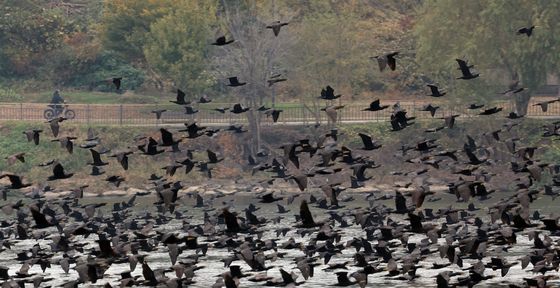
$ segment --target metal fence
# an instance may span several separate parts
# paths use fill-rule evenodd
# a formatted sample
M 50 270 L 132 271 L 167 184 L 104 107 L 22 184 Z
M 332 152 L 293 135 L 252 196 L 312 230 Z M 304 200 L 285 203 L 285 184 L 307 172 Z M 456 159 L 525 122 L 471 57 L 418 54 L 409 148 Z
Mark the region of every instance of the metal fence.
M 222 113 L 213 110 L 213 107 L 231 107 L 231 104 L 215 104 L 211 106 L 200 105 L 198 114 L 186 115 L 184 109 L 178 105 L 134 104 L 72 104 L 67 107 L 75 112 L 75 122 L 87 124 L 110 125 L 142 125 L 146 126 L 172 124 L 179 124 L 191 119 L 206 125 L 227 125 L 237 123 L 242 124 L 248 122 L 244 114 Z M 45 121 L 44 111 L 49 108 L 48 104 L 34 103 L 0 103 L 0 121 Z M 282 105 L 282 112 L 278 121 L 280 123 L 296 125 L 304 125 L 317 122 L 324 123 L 329 122 L 326 113 L 321 111 L 321 107 L 317 107 L 291 104 L 293 105 Z M 343 109 L 339 110 L 338 117 L 339 122 L 353 123 L 383 121 L 388 121 L 392 111 L 391 107 L 385 110 L 373 112 L 362 110 L 368 106 L 367 102 L 346 104 Z M 546 99 L 533 99 L 529 105 L 527 117 L 560 118 L 560 101 L 548 105 L 548 110 L 544 113 L 540 106 L 535 106 L 535 104 Z M 477 116 L 480 110 L 471 110 L 461 106 L 451 106 L 439 102 L 440 107 L 435 114 L 435 118 L 455 114 L 470 117 Z M 416 117 L 421 120 L 433 118 L 429 112 L 418 111 L 428 102 L 412 101 L 400 101 L 400 106 L 408 111 L 408 115 Z M 498 102 L 493 105 L 504 108 L 499 117 L 505 117 L 512 109 L 514 105 L 510 102 Z M 155 114 L 150 111 L 158 109 L 167 109 L 160 120 L 156 120 Z M 387 101 L 384 105 L 392 105 L 397 101 Z M 264 120 L 272 123 L 272 118 Z

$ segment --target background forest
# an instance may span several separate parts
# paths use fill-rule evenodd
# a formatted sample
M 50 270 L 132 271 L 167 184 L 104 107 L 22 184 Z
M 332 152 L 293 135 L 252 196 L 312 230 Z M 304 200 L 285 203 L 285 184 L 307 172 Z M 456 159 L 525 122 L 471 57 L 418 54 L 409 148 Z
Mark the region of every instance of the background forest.
M 560 60 L 559 30 L 560 2 L 541 0 L 452 1 L 413 0 L 127 0 L 5 0 L 0 3 L 0 101 L 47 101 L 54 88 L 77 96 L 69 100 L 75 102 L 93 102 L 112 89 L 103 80 L 112 77 L 123 77 L 123 97 L 133 102 L 146 103 L 167 97 L 178 88 L 195 98 L 208 95 L 224 102 L 253 99 L 257 104 L 275 101 L 291 102 L 317 98 L 322 87 L 330 85 L 344 96 L 345 101 L 368 100 L 372 98 L 413 99 L 426 96 L 426 83 L 436 83 L 448 90 L 448 100 L 461 102 L 494 99 L 497 92 L 506 90 L 509 82 L 519 79 L 527 92 L 518 96 L 518 101 L 525 101 L 538 89 L 545 87 L 556 74 Z M 475 64 L 482 77 L 476 81 L 458 82 L 455 58 L 464 58 Z M 380 72 L 373 56 L 384 54 L 398 50 L 397 70 Z M 225 89 L 226 79 L 234 75 L 251 84 L 241 89 Z M 278 20 L 289 23 L 276 38 L 266 25 Z M 281 74 L 289 80 L 269 88 L 266 80 L 275 74 Z M 221 47 L 209 45 L 222 35 L 235 40 L 233 44 Z M 515 35 L 518 28 L 537 25 L 533 36 Z

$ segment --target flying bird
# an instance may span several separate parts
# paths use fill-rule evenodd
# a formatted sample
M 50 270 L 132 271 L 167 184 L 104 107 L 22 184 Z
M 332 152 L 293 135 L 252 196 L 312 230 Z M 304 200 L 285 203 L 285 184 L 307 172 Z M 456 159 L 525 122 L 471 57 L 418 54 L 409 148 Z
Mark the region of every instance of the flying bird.
M 73 176 L 73 173 L 66 174 L 64 170 L 64 167 L 59 163 L 55 163 L 53 169 L 53 175 L 49 176 L 48 179 L 50 181 L 56 180 L 65 179 L 69 178 Z
M 560 101 L 560 97 L 559 99 L 550 100 L 537 103 L 532 106 L 540 106 L 542 111 L 546 113 L 548 110 L 548 105 L 553 103 L 558 102 Z
M 226 85 L 232 87 L 237 87 L 246 85 L 248 83 L 244 82 L 239 82 L 238 78 L 236 77 L 230 77 L 228 78 L 229 84 Z
M 32 185 L 29 183 L 24 183 L 22 179 L 23 179 L 23 177 L 15 174 L 7 173 L 5 173 L 0 175 L 0 179 L 6 177 L 9 179 L 10 183 L 10 189 L 19 189 L 27 187 Z
M 429 111 L 432 117 L 434 117 L 436 112 L 440 107 L 438 106 L 433 106 L 432 104 L 428 104 L 424 106 L 418 111 Z
M 431 84 L 427 84 L 427 85 L 431 90 L 431 94 L 427 95 L 429 96 L 436 97 L 441 97 L 447 94 L 445 93 L 447 92 L 441 92 L 438 87 L 438 86 Z
M 331 122 L 336 123 L 338 117 L 338 113 L 337 110 L 344 108 L 344 105 L 339 105 L 337 106 L 328 106 L 326 107 L 321 109 L 323 112 L 324 110 Z
M 334 89 L 330 86 L 325 87 L 327 88 L 322 89 L 320 99 L 329 100 L 333 100 L 338 98 L 341 96 L 340 94 L 336 95 L 334 93 Z
M 233 43 L 235 41 L 234 39 L 226 40 L 226 38 L 225 36 L 221 36 L 217 38 L 214 43 L 210 44 L 212 45 L 219 46 L 224 46 Z
M 369 107 L 362 110 L 365 111 L 380 111 L 385 109 L 389 107 L 389 105 L 380 105 L 380 100 L 378 99 L 370 103 Z
M 459 66 L 459 68 L 457 69 L 461 70 L 462 76 L 457 78 L 458 79 L 468 80 L 473 79 L 479 77 L 479 74 L 473 74 L 471 70 L 472 67 L 473 69 L 473 65 L 468 65 L 467 61 L 460 59 L 456 59 L 457 62 Z
M 267 29 L 272 29 L 273 32 L 276 37 L 279 35 L 281 28 L 281 27 L 286 26 L 290 23 L 288 22 L 284 22 L 276 21 L 272 23 L 271 24 L 266 26 Z
M 358 133 L 364 145 L 363 150 L 374 150 L 382 147 L 382 145 L 377 143 L 377 142 L 372 140 L 372 137 L 366 134 L 360 133 Z
M 474 104 L 471 104 L 466 108 L 470 110 L 475 110 L 481 108 L 485 106 L 484 104 L 480 104 L 472 103 Z
M 163 113 L 167 111 L 167 109 L 159 109 L 157 110 L 152 110 L 151 112 L 155 114 L 157 120 L 160 120 Z
M 275 109 L 269 109 L 264 112 L 268 119 L 268 117 L 272 116 L 273 120 L 273 123 L 276 123 L 278 120 L 281 112 L 283 112 L 283 110 Z
M 490 115 L 495 114 L 503 110 L 503 108 L 499 107 L 500 108 L 496 107 L 491 108 L 487 109 L 486 109 L 480 113 L 478 114 L 481 115 Z
M 23 132 L 26 135 L 28 142 L 32 142 L 32 140 L 35 145 L 39 145 L 40 135 L 43 131 L 44 130 L 36 129 L 30 129 L 32 130 L 27 130 Z
M 247 111 L 251 109 L 248 107 L 244 107 L 243 107 L 240 103 L 234 104 L 233 108 L 230 111 L 230 112 L 235 114 L 239 114 L 247 112 Z
M 19 153 L 13 154 L 5 158 L 7 161 L 9 165 L 11 165 L 15 164 L 18 159 L 21 163 L 25 163 L 25 152 L 21 152 Z
M 120 91 L 122 80 L 124 78 L 120 77 L 116 77 L 118 78 L 112 78 L 112 83 L 115 87 L 117 91 Z
M 267 81 L 269 87 L 277 83 L 283 82 L 288 80 L 286 78 L 281 78 L 281 74 L 277 74 L 272 76 Z
M 180 105 L 187 105 L 191 104 L 191 102 L 185 100 L 186 95 L 182 90 L 178 89 L 177 90 L 176 100 L 170 100 L 170 102 Z
M 190 115 L 191 115 L 195 114 L 199 112 L 199 110 L 194 108 L 191 106 L 184 106 L 185 110 L 185 114 Z
M 374 58 L 377 59 L 378 64 L 380 72 L 383 72 L 387 65 L 393 72 L 396 68 L 396 60 L 395 56 L 399 54 L 399 52 L 394 52 L 383 55 L 379 55 L 370 58 Z
M 536 26 L 532 25 L 534 26 L 527 27 L 523 27 L 517 30 L 517 35 L 521 35 L 525 34 L 528 38 L 529 37 L 533 34 L 533 31 Z

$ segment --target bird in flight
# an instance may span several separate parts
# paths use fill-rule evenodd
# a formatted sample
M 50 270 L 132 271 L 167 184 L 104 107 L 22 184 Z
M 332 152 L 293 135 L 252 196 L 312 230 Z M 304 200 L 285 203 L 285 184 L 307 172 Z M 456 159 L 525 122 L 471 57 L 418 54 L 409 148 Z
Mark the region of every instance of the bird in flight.
M 472 65 L 468 65 L 467 61 L 460 59 L 456 59 L 459 65 L 459 68 L 457 69 L 461 70 L 462 74 L 462 76 L 457 78 L 457 79 L 461 79 L 466 80 L 473 79 L 479 77 L 479 74 L 473 74 L 471 70 L 474 66 Z
M 281 28 L 281 27 L 286 26 L 290 23 L 288 22 L 274 21 L 276 22 L 271 23 L 271 24 L 266 26 L 267 29 L 272 29 L 273 32 L 276 37 L 279 35 Z
M 396 68 L 396 60 L 395 56 L 399 54 L 399 52 L 390 52 L 392 53 L 387 53 L 389 54 L 375 56 L 369 58 L 373 58 L 377 59 L 378 65 L 381 73 L 384 71 L 387 65 L 388 65 L 393 72 Z

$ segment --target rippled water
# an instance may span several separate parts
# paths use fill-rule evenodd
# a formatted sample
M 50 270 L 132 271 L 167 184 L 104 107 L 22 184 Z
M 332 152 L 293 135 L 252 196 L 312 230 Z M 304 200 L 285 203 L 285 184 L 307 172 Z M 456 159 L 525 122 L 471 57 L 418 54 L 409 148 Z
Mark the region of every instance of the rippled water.
M 435 286 L 435 276 L 440 272 L 446 270 L 460 271 L 459 267 L 454 265 L 441 269 L 429 269 L 433 263 L 448 263 L 448 259 L 440 259 L 436 244 L 431 246 L 437 251 L 419 263 L 423 268 L 419 268 L 416 273 L 418 277 L 411 281 L 394 280 L 387 276 L 387 271 L 368 276 L 369 287 L 422 287 Z M 206 256 L 200 257 L 198 266 L 204 266 L 195 272 L 193 287 L 209 287 L 214 284 L 220 275 L 228 270 L 220 260 L 232 255 L 225 249 L 218 249 L 210 247 Z M 21 267 L 21 263 L 15 260 L 17 252 L 28 250 L 37 243 L 48 250 L 51 240 L 15 240 L 11 250 L 7 249 L 0 253 L 3 265 L 8 266 L 10 275 L 14 275 Z M 519 263 L 511 268 L 507 277 L 500 277 L 500 271 L 485 270 L 485 275 L 492 275 L 496 277 L 482 283 L 476 287 L 489 287 L 506 286 L 510 283 L 523 284 L 523 277 L 537 276 L 530 272 L 531 264 L 523 272 Z M 279 268 L 299 274 L 293 259 L 304 255 L 301 250 L 278 250 L 287 254 L 273 262 L 267 260 L 266 265 L 274 267 L 267 271 L 269 276 L 280 277 Z M 65 274 L 59 265 L 53 265 L 43 275 L 38 264 L 32 267 L 29 272 L 55 279 L 43 285 L 57 286 L 77 278 L 77 274 L 72 263 L 70 273 Z M 276 239 L 275 228 L 294 227 L 294 214 L 299 213 L 300 198 L 288 207 L 290 213 L 282 214 L 284 218 L 280 224 L 268 224 L 258 229 L 264 231 L 263 239 Z M 322 265 L 315 268 L 315 275 L 304 283 L 301 287 L 322 287 L 337 283 L 335 271 L 322 271 L 326 266 Z M 146 253 L 148 265 L 154 270 L 171 268 L 171 264 L 167 247 L 159 244 L 157 251 Z M 518 233 L 517 244 L 504 255 L 509 262 L 515 262 L 532 248 L 532 241 L 528 240 L 526 233 Z M 251 202 L 255 202 L 250 196 L 235 195 L 214 199 L 214 207 L 218 208 L 223 207 L 223 203 L 235 199 L 231 210 L 238 212 L 239 216 L 244 216 L 243 210 Z M 119 286 L 120 272 L 130 270 L 128 263 L 122 264 L 113 263 L 104 275 L 104 279 L 99 280 L 94 286 L 102 286 L 106 283 Z M 179 210 L 193 219 L 188 220 L 190 224 L 203 224 L 203 208 L 193 208 L 194 199 L 185 198 Z M 139 214 L 149 211 L 154 215 L 153 198 L 149 197 L 138 198 L 134 211 Z M 353 201 L 341 203 L 345 207 L 337 211 L 354 211 L 360 207 L 368 207 L 363 195 L 355 194 Z M 365 233 L 356 224 L 342 230 L 342 244 L 355 237 L 366 237 Z M 258 204 L 259 210 L 254 213 L 258 216 L 269 219 L 277 216 L 276 211 L 276 204 Z M 442 201 L 425 203 L 426 207 L 437 209 L 452 204 L 457 208 L 465 208 L 465 204 L 454 202 L 445 194 Z M 346 248 L 341 254 L 333 256 L 329 263 L 353 262 L 354 248 Z M 172 231 L 183 234 L 181 220 L 173 220 L 169 223 L 153 229 L 162 232 Z M 545 198 L 534 203 L 531 208 L 540 210 L 544 214 L 549 213 L 557 208 Z M 307 236 L 302 239 L 293 228 L 286 236 L 276 240 L 279 246 L 292 236 L 298 242 L 306 242 L 311 238 Z M 92 198 L 81 200 L 81 204 L 90 203 L 108 202 L 110 208 L 112 202 L 126 200 L 113 198 Z M 84 248 L 88 251 L 97 246 L 97 235 L 91 235 L 86 239 L 78 236 L 77 240 L 89 244 Z M 311 206 L 311 211 L 316 220 L 326 219 L 328 215 L 325 210 Z M 261 287 L 263 283 L 253 283 L 242 277 L 240 287 Z M 245 273 L 250 272 L 250 268 L 241 260 L 235 260 L 232 265 L 240 265 Z M 195 253 L 193 250 L 185 250 L 179 257 L 178 262 Z M 409 242 L 418 242 L 426 236 L 417 234 L 410 237 Z M 132 274 L 143 279 L 140 263 Z M 348 269 L 349 274 L 360 269 L 349 264 Z M 63 256 L 58 252 L 52 259 L 53 264 Z M 500 197 L 496 196 L 483 205 L 488 206 Z M 470 266 L 473 260 L 464 259 L 465 268 Z M 175 272 L 167 272 L 166 277 L 175 278 Z M 380 201 L 386 205 L 392 207 L 393 201 Z M 560 285 L 557 280 L 550 280 L 549 285 Z M 401 256 L 404 250 L 399 248 L 398 253 L 394 253 L 397 257 Z M 48 228 L 48 232 L 57 233 L 56 228 Z M 103 210 L 106 218 L 110 215 L 107 208 Z M 198 243 L 204 243 L 206 238 L 200 237 Z M 485 212 L 482 208 L 478 215 L 484 216 Z M 349 223 L 353 223 L 353 218 L 347 217 Z M 444 238 L 439 238 L 440 243 L 445 243 Z M 296 281 L 304 281 L 301 275 Z M 398 216 L 391 216 L 392 219 L 399 219 Z M 559 237 L 551 237 L 557 242 Z M 380 268 L 384 268 L 384 263 L 380 263 Z M 463 271 L 465 277 L 469 272 Z M 268 250 L 265 254 L 272 253 Z M 485 258 L 485 263 L 490 260 Z

